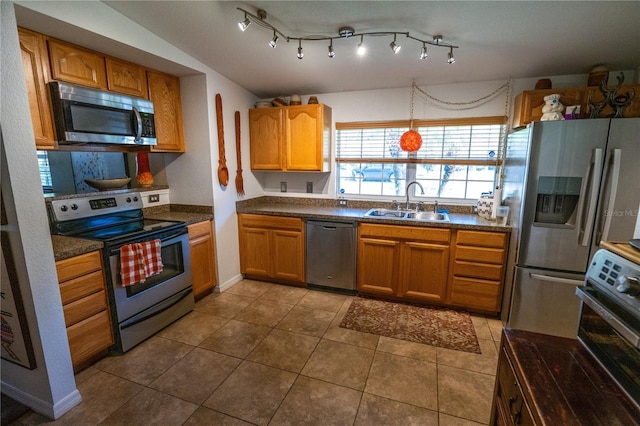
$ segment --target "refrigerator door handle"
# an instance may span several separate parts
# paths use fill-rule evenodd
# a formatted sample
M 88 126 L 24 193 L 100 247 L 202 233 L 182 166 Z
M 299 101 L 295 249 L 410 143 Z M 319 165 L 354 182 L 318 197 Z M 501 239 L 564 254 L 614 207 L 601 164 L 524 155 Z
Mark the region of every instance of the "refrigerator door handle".
M 618 184 L 621 166 L 622 153 L 622 149 L 612 149 L 613 162 L 611 176 L 611 180 L 608 186 L 610 191 L 609 194 L 609 198 L 606 207 L 602 213 L 604 216 L 604 223 L 601 230 L 601 240 L 607 241 L 613 215 L 613 210 L 617 193 Z
M 584 285 L 584 281 L 565 278 L 556 277 L 552 276 L 533 273 L 529 273 L 530 277 L 537 280 L 555 283 L 564 284 L 575 286 L 580 286 Z
M 587 171 L 587 176 L 591 173 L 591 178 L 587 186 L 588 198 L 584 202 L 587 206 L 587 211 L 585 216 L 582 221 L 582 225 L 580 229 L 581 240 L 579 241 L 582 246 L 588 246 L 590 242 L 595 218 L 597 200 L 597 196 L 599 188 L 599 183 L 601 179 L 603 149 L 597 148 L 593 150 L 592 160 L 589 168 L 591 172 Z

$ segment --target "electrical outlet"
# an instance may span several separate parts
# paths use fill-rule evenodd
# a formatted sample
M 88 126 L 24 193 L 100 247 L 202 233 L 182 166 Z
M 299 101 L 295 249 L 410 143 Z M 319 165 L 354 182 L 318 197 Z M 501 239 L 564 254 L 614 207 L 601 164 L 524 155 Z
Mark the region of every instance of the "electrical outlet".
M 286 193 L 287 191 L 287 182 L 280 182 L 280 192 L 282 192 Z
M 152 194 L 148 196 L 149 203 L 155 203 L 160 201 L 160 195 L 158 194 Z
M 338 205 L 341 207 L 347 207 L 348 205 L 348 200 L 344 199 L 339 199 L 338 201 Z
M 311 182 L 306 182 L 306 192 L 309 193 L 313 193 L 313 183 Z

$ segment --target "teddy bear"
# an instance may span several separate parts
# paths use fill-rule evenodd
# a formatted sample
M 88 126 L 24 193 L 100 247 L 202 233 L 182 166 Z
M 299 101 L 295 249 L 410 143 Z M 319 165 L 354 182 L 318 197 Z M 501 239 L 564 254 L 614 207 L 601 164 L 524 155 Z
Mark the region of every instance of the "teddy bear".
M 542 114 L 541 121 L 565 120 L 562 113 L 564 106 L 559 102 L 560 94 L 552 94 L 544 97 L 545 104 L 542 108 L 543 116 Z

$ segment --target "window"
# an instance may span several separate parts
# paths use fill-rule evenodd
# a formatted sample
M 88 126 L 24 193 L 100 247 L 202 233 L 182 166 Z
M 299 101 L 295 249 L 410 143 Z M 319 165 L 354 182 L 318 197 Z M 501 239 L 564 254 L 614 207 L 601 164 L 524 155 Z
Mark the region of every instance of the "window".
M 342 194 L 384 197 L 405 197 L 406 183 L 416 180 L 424 189 L 424 196 L 416 185 L 411 196 L 454 201 L 477 200 L 483 192 L 491 191 L 494 187 L 497 167 L 502 163 L 506 125 L 506 117 L 485 117 L 487 118 L 428 121 L 424 120 L 414 120 L 414 128 L 422 135 L 423 143 L 418 152 L 408 153 L 400 149 L 399 140 L 402 134 L 409 129 L 409 121 L 362 123 L 336 123 L 337 150 L 336 154 L 338 191 Z
M 40 174 L 41 182 L 44 192 L 52 192 L 52 180 L 50 167 L 48 158 L 47 151 L 43 151 L 37 150 L 37 158 L 39 170 Z

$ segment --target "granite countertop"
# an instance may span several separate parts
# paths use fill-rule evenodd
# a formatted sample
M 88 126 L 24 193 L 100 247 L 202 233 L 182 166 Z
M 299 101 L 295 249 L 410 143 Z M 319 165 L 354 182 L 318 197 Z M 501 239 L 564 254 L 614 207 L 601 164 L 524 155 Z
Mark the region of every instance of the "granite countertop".
M 448 209 L 450 222 L 438 222 L 388 218 L 372 218 L 364 217 L 364 213 L 371 208 L 378 207 L 391 208 L 383 203 L 377 203 L 348 200 L 348 207 L 339 207 L 337 200 L 317 199 L 305 199 L 281 197 L 260 197 L 260 198 L 237 202 L 236 209 L 238 213 L 257 214 L 280 216 L 299 217 L 305 219 L 312 219 L 342 221 L 351 221 L 363 223 L 373 223 L 427 227 L 435 227 L 510 232 L 511 226 L 503 226 L 482 218 L 473 212 L 469 206 L 441 206 L 441 209 Z M 429 211 L 434 207 L 426 205 L 425 210 Z
M 209 206 L 171 204 L 169 205 L 156 206 L 143 209 L 144 218 L 172 221 L 183 221 L 188 225 L 204 221 L 213 219 L 213 207 Z M 87 253 L 96 250 L 101 250 L 105 245 L 99 241 L 76 238 L 56 235 L 51 236 L 55 260 L 57 261 Z

